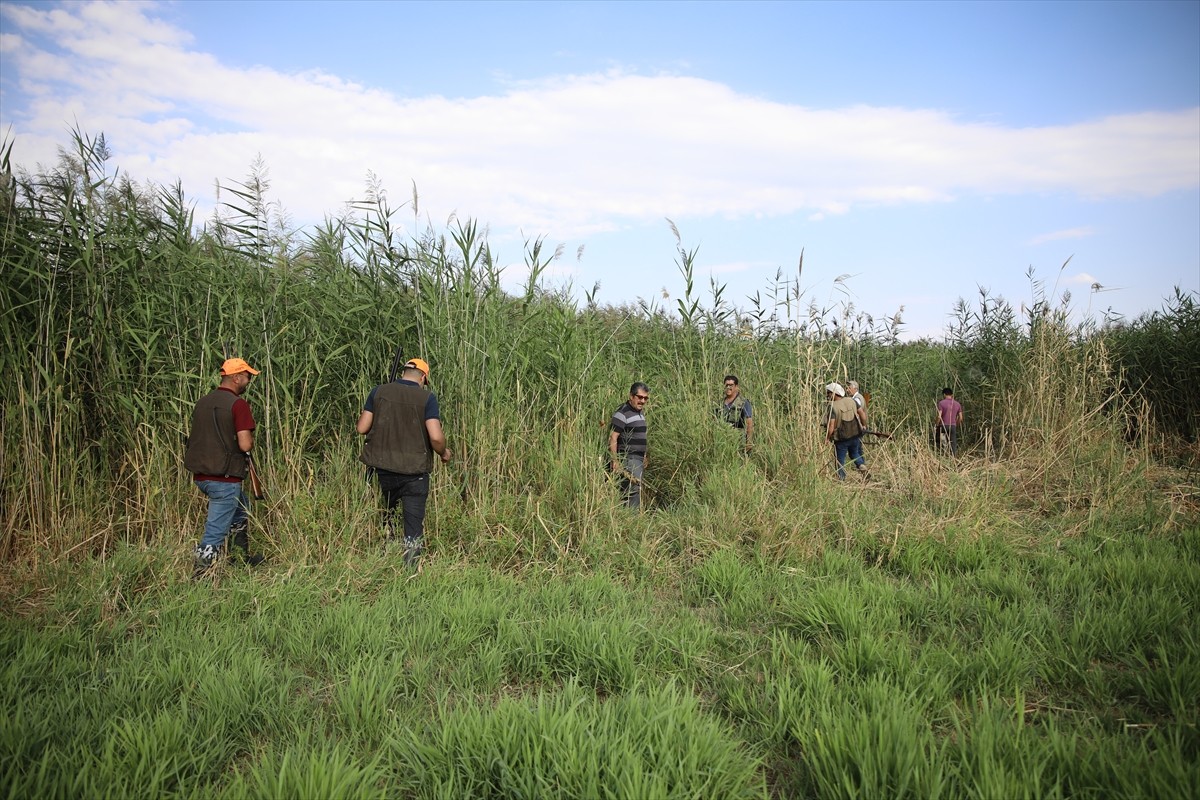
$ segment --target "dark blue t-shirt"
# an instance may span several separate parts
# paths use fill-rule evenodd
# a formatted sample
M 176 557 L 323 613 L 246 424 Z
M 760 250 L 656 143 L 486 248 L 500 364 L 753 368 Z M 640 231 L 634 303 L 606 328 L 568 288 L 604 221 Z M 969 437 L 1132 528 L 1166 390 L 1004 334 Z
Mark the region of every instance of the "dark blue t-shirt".
M 440 419 L 440 411 L 438 401 L 436 396 L 433 392 L 429 392 L 426 402 L 424 419 L 428 420 L 433 419 Z M 377 386 L 372 389 L 367 398 L 363 410 L 373 414 L 374 412 L 374 400 L 376 392 L 379 387 Z M 419 387 L 418 383 L 402 379 L 397 379 L 396 383 Z

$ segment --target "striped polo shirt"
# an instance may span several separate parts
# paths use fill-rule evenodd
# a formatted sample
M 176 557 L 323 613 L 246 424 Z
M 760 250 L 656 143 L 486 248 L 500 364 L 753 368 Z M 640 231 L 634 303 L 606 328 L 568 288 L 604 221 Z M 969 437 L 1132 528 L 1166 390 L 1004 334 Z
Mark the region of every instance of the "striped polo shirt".
M 623 456 L 631 455 L 644 457 L 647 449 L 647 423 L 643 413 L 634 409 L 627 401 L 613 413 L 611 424 L 611 430 L 618 433 L 617 447 L 618 453 Z

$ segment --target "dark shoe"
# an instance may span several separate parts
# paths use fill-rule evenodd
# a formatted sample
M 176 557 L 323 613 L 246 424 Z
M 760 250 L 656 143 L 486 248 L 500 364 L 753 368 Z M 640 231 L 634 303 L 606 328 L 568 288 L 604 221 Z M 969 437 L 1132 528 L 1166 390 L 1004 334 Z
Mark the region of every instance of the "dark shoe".
M 232 537 L 233 547 L 239 555 L 241 563 L 246 566 L 255 567 L 261 564 L 266 559 L 260 554 L 251 554 L 249 549 L 248 534 L 248 524 L 242 524 L 235 527 L 231 528 L 230 533 Z
M 252 554 L 242 553 L 240 557 L 240 563 L 246 566 L 253 567 L 257 567 L 265 561 L 265 557 L 260 554 Z
M 422 540 L 418 537 L 404 537 L 404 560 L 406 565 L 418 572 L 420 571 L 420 557 L 423 551 Z

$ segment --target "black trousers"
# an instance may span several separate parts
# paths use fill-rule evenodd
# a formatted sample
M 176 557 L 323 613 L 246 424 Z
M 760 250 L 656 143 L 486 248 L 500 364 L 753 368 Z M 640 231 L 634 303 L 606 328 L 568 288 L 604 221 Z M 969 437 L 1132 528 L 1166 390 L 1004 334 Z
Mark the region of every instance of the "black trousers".
M 390 537 L 395 535 L 397 508 L 402 509 L 404 537 L 408 539 L 420 539 L 423 535 L 423 525 L 430 484 L 429 473 L 415 474 L 400 474 L 377 468 L 376 473 L 385 504 L 384 519 Z

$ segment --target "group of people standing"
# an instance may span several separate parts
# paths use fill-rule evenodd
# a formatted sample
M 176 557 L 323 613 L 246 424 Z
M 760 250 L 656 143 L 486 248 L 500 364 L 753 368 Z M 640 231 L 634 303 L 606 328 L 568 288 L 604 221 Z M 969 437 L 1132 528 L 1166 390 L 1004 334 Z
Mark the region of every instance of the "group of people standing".
M 868 430 L 865 398 L 859 393 L 857 381 L 849 381 L 850 394 L 836 381 L 825 386 L 829 406 L 826 418 L 826 439 L 834 445 L 837 476 L 840 481 L 845 479 L 845 462 L 849 457 L 863 479 L 870 479 L 862 449 L 862 437 Z
M 644 382 L 635 382 L 630 388 L 629 399 L 612 414 L 608 447 L 610 458 L 610 469 L 618 475 L 625 504 L 632 509 L 641 505 L 641 489 L 646 460 L 647 442 L 647 425 L 644 410 L 650 391 Z M 845 479 L 844 463 L 847 457 L 851 458 L 864 477 L 868 476 L 861 446 L 861 436 L 868 430 L 864 397 L 859 393 L 857 381 L 849 381 L 850 394 L 837 382 L 826 385 L 829 407 L 827 417 L 827 439 L 835 445 L 838 479 Z M 741 393 L 740 382 L 736 375 L 728 374 L 723 379 L 724 398 L 712 411 L 715 417 L 744 432 L 743 447 L 748 454 L 753 448 L 754 421 L 752 402 Z
M 641 489 L 646 460 L 647 442 L 647 425 L 644 411 L 650 391 L 646 383 L 636 382 L 631 385 L 628 399 L 612 415 L 609 427 L 608 451 L 610 455 L 609 468 L 618 478 L 624 503 L 629 508 L 638 508 L 641 504 Z M 736 375 L 724 376 L 724 398 L 712 411 L 715 417 L 743 431 L 743 445 L 746 452 L 752 451 L 754 426 L 752 403 L 740 393 L 740 382 Z
M 445 464 L 452 459 L 441 423 L 437 396 L 428 388 L 430 366 L 419 357 L 406 361 L 397 379 L 374 387 L 368 394 L 355 429 L 366 438 L 360 459 L 379 486 L 383 502 L 382 519 L 384 546 L 402 541 L 404 562 L 414 571 L 420 570 L 425 515 L 435 454 Z M 193 474 L 196 487 L 208 498 L 208 511 L 203 535 L 194 552 L 193 578 L 201 576 L 213 567 L 228 538 L 244 563 L 256 566 L 264 557 L 250 552 L 248 537 L 248 499 L 242 487 L 250 469 L 256 423 L 250 406 L 243 396 L 258 371 L 241 358 L 229 358 L 221 365 L 219 386 L 196 402 L 184 460 L 185 468 Z M 632 383 L 628 398 L 610 417 L 608 445 L 611 472 L 617 473 L 625 506 L 639 508 L 648 444 L 645 408 L 651 393 L 646 383 Z M 836 382 L 827 385 L 826 437 L 834 446 L 838 479 L 845 479 L 845 463 L 848 457 L 865 480 L 870 478 L 862 451 L 862 436 L 868 432 L 865 398 L 856 381 L 848 381 L 849 391 Z M 714 417 L 741 431 L 745 453 L 753 450 L 754 422 L 752 403 L 741 392 L 739 379 L 730 373 L 723 380 L 724 396 L 713 410 Z M 937 408 L 937 442 L 946 436 L 952 454 L 957 452 L 957 426 L 962 422 L 962 408 L 947 387 Z
M 424 520 L 435 454 L 445 464 L 452 459 L 441 423 L 437 397 L 428 387 L 430 367 L 422 358 L 407 360 L 396 380 L 374 387 L 368 395 L 356 425 L 357 432 L 366 437 L 360 460 L 367 466 L 368 477 L 376 479 L 383 499 L 383 537 L 386 547 L 402 541 L 404 561 L 414 572 L 419 570 L 423 544 Z M 231 358 L 222 363 L 219 386 L 196 403 L 184 463 L 199 490 L 208 497 L 208 511 L 204 533 L 194 552 L 193 577 L 200 577 L 213 567 L 229 536 L 247 564 L 261 564 L 262 555 L 250 555 L 248 539 L 248 500 L 242 484 L 249 472 L 256 425 L 249 403 L 242 397 L 254 377 L 261 373 L 241 358 Z
M 609 438 L 610 470 L 618 475 L 625 504 L 632 509 L 640 506 L 642 481 L 646 462 L 647 444 L 647 426 L 644 407 L 649 398 L 649 389 L 644 382 L 635 382 L 630 388 L 629 398 L 612 414 Z M 862 437 L 869 432 L 866 407 L 868 398 L 860 392 L 858 381 L 849 380 L 845 389 L 836 381 L 825 386 L 828 404 L 825 433 L 827 440 L 833 444 L 838 480 L 845 480 L 845 464 L 848 458 L 865 481 L 870 478 L 862 448 Z M 724 377 L 724 398 L 713 411 L 715 417 L 743 431 L 745 452 L 753 450 L 754 419 L 751 401 L 742 394 L 738 377 L 731 374 Z M 957 454 L 957 427 L 962 421 L 962 407 L 953 397 L 952 389 L 946 388 L 937 407 L 936 435 L 939 445 L 945 436 L 952 454 Z

